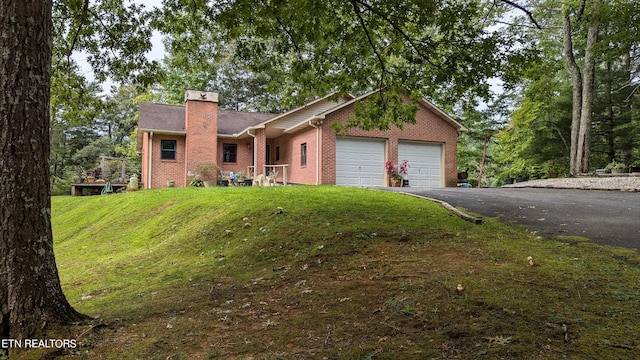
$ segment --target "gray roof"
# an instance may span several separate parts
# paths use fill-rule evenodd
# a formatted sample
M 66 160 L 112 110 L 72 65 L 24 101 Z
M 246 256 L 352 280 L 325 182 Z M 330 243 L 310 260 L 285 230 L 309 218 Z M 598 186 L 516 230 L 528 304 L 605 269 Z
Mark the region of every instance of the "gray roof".
M 141 103 L 139 114 L 139 127 L 140 131 L 151 131 L 175 133 L 185 133 L 185 106 L 148 103 Z M 262 123 L 278 114 L 250 112 L 243 112 L 228 110 L 218 110 L 218 134 L 225 135 L 230 135 L 237 134 L 250 127 Z
M 139 131 L 149 131 L 170 132 L 185 133 L 185 106 L 145 103 L 141 103 L 139 111 Z
M 219 110 L 218 115 L 218 134 L 230 135 L 237 134 L 241 132 L 249 127 L 257 125 L 278 115 L 276 114 L 252 112 L 243 112 L 228 110 Z

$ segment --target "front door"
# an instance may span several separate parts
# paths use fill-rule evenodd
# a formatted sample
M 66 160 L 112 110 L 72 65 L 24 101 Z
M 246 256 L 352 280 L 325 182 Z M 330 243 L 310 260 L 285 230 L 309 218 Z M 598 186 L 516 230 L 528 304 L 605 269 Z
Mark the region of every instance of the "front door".
M 265 165 L 271 165 L 271 146 L 272 145 L 268 144 L 266 146 L 266 152 Z

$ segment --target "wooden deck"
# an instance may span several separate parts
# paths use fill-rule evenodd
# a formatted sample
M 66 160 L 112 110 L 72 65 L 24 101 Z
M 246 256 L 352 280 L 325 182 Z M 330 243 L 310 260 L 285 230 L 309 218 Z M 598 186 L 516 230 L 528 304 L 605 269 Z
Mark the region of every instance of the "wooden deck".
M 92 189 L 96 190 L 97 194 L 100 194 L 103 188 L 105 187 L 106 183 L 71 183 L 71 196 L 83 196 L 83 189 Z M 128 186 L 128 183 L 117 183 L 111 182 L 111 187 L 112 185 L 113 192 L 117 192 L 119 190 Z

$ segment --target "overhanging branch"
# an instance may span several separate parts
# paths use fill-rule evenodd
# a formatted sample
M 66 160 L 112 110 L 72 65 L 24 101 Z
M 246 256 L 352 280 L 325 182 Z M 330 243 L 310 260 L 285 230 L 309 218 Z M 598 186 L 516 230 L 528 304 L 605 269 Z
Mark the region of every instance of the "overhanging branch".
M 542 30 L 542 28 L 535 19 L 531 11 L 528 10 L 522 6 L 512 1 L 508 0 L 500 0 L 500 1 L 518 9 L 524 12 L 529 18 L 534 25 L 540 30 Z
M 365 2 L 360 0 L 353 0 L 352 3 L 358 3 L 365 7 L 373 13 L 379 16 L 386 22 L 396 31 L 408 42 L 411 47 L 420 58 L 430 64 L 431 66 L 438 67 L 435 63 L 432 62 L 430 58 L 422 53 L 415 42 L 423 42 L 420 40 L 414 38 L 410 36 L 394 21 L 386 14 L 376 11 L 372 6 Z
M 358 18 L 362 28 L 366 36 L 370 46 L 375 54 L 380 64 L 382 73 L 381 75 L 379 87 L 382 88 L 385 74 L 387 72 L 386 68 L 386 64 L 374 43 L 372 38 L 370 34 L 361 12 L 357 4 L 357 0 L 351 0 L 354 12 Z

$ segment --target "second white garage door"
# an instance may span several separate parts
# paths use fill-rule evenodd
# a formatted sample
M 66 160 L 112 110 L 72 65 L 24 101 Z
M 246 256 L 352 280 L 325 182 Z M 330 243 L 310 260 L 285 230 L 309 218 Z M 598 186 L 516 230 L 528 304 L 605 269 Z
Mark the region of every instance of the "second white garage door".
M 338 138 L 336 141 L 336 185 L 363 186 L 384 186 L 384 164 L 385 142 L 381 140 L 373 139 Z
M 405 159 L 409 161 L 410 167 L 408 173 L 409 187 L 434 188 L 443 187 L 442 154 L 442 146 L 439 144 L 412 142 L 400 142 L 398 145 L 398 162 L 400 163 Z

